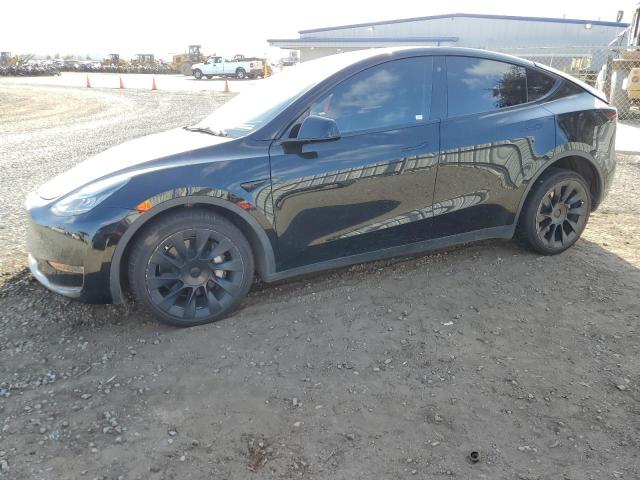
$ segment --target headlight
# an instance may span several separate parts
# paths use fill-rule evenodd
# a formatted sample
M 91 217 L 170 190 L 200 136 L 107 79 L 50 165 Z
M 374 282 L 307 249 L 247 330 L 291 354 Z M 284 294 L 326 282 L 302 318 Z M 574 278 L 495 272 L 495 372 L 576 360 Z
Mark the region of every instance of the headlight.
M 70 216 L 85 213 L 91 210 L 128 182 L 130 178 L 121 176 L 107 179 L 92 183 L 63 198 L 54 204 L 51 210 L 55 215 L 62 216 Z

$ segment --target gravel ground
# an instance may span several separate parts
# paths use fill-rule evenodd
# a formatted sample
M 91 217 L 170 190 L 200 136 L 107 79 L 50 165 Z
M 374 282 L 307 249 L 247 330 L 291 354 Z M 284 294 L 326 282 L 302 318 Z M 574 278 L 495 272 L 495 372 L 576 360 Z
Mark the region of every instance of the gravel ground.
M 4 247 L 0 255 L 0 264 L 4 273 L 7 264 L 23 266 L 25 213 L 22 205 L 26 195 L 48 179 L 66 170 L 81 161 L 112 146 L 140 136 L 197 122 L 227 98 L 226 94 L 210 92 L 186 93 L 153 92 L 149 91 L 27 86 L 0 83 L 0 136 L 0 167 L 3 171 L 0 188 L 13 194 L 0 196 L 0 242 Z
M 487 242 L 408 259 L 371 263 L 273 286 L 257 284 L 236 315 L 212 325 L 183 330 L 159 326 L 138 306 L 84 306 L 45 291 L 25 272 L 21 205 L 24 194 L 47 177 L 108 146 L 133 137 L 197 120 L 221 99 L 220 95 L 92 91 L 47 88 L 41 92 L 83 104 L 84 118 L 71 106 L 38 122 L 30 115 L 23 129 L 2 115 L 0 152 L 3 190 L 15 192 L 0 199 L 2 252 L 0 286 L 0 477 L 45 479 L 358 478 L 589 479 L 640 478 L 637 453 L 640 442 L 640 370 L 638 334 L 640 277 L 640 157 L 621 157 L 611 194 L 591 221 L 581 242 L 558 257 L 539 257 L 509 242 Z M 22 102 L 45 97 L 38 93 L 0 87 L 0 100 Z M 467 457 L 472 450 L 480 453 L 476 464 Z

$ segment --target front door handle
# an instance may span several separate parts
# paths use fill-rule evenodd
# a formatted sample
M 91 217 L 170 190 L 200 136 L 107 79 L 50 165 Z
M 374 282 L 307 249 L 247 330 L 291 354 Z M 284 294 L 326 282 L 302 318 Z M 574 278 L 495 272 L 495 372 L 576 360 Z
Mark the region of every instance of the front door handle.
M 431 143 L 427 141 L 418 145 L 410 147 L 406 147 L 401 150 L 404 152 L 412 151 L 428 147 L 430 144 Z
M 265 179 L 261 179 L 243 183 L 240 185 L 245 191 L 250 192 L 265 184 L 269 179 Z

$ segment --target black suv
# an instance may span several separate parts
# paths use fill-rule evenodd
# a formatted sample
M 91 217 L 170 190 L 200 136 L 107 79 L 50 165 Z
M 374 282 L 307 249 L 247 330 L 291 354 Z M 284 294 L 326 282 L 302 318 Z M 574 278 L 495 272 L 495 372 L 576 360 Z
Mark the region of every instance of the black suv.
M 576 242 L 610 185 L 615 165 L 616 112 L 599 92 L 565 74 L 526 60 L 484 51 L 453 48 L 399 48 L 350 52 L 303 63 L 249 88 L 196 125 L 152 135 L 120 145 L 90 159 L 42 186 L 25 202 L 31 218 L 28 237 L 29 265 L 35 277 L 54 292 L 91 302 L 122 302 L 128 290 L 160 320 L 181 327 L 217 320 L 232 310 L 249 291 L 255 272 L 267 282 L 320 270 L 476 240 L 518 236 L 542 255 L 560 253 Z

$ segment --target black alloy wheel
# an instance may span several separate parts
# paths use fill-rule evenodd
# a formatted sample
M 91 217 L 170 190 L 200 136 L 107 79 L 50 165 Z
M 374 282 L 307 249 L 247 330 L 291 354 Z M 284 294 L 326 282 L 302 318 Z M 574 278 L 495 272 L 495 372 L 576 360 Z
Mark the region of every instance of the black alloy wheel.
M 585 228 L 590 214 L 592 202 L 589 189 L 583 178 L 575 172 L 553 168 L 543 174 L 532 189 L 527 200 L 520 223 L 521 235 L 534 250 L 544 254 L 554 254 L 562 252 L 571 246 L 578 240 Z
M 237 305 L 249 290 L 253 276 L 254 265 L 249 244 L 246 239 L 236 227 L 225 219 L 205 211 L 197 211 L 169 216 L 151 225 L 145 235 L 140 237 L 133 250 L 130 259 L 130 283 L 136 298 L 148 306 L 155 316 L 166 323 L 178 326 L 192 326 L 210 322 L 222 317 Z

